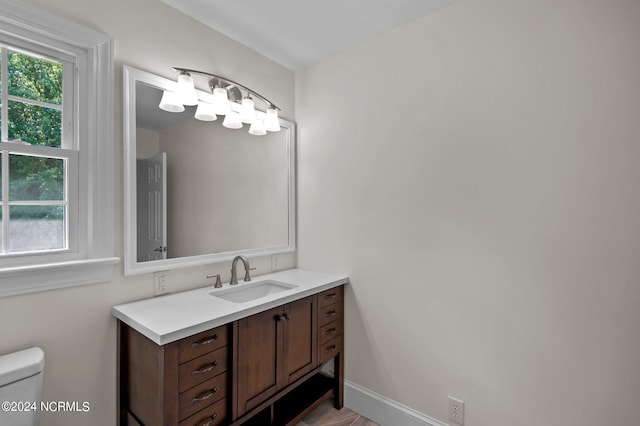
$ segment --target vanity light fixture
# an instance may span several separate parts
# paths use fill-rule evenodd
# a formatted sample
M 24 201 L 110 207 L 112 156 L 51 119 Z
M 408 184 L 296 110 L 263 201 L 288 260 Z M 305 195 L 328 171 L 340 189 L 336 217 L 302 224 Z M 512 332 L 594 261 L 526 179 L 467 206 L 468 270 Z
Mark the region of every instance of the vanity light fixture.
M 240 111 L 240 118 L 243 123 L 248 124 L 252 124 L 256 119 L 256 114 L 254 101 L 248 96 L 242 100 Z
M 249 134 L 258 136 L 265 135 L 267 132 L 264 121 L 260 120 L 261 119 L 256 118 L 251 125 L 249 130 Z
M 195 70 L 173 67 L 179 74 L 175 93 L 168 90 L 164 91 L 159 107 L 167 112 L 183 112 L 186 105 L 191 106 L 198 105 L 195 115 L 196 119 L 204 121 L 213 121 L 217 119 L 217 115 L 224 115 L 223 126 L 232 129 L 238 129 L 243 127 L 243 123 L 250 124 L 249 133 L 253 135 L 263 135 L 268 132 L 276 132 L 280 130 L 278 114 L 279 107 L 256 92 L 236 82 L 214 74 Z M 208 87 L 211 93 L 205 97 L 199 96 L 195 88 L 194 75 L 208 79 Z M 254 99 L 259 99 L 267 106 L 266 112 L 256 111 Z
M 218 118 L 214 111 L 214 106 L 210 103 L 206 101 L 199 101 L 194 117 L 199 120 L 204 121 L 214 121 Z
M 243 127 L 243 125 L 241 121 L 239 113 L 235 111 L 230 111 L 225 117 L 224 121 L 223 122 L 223 126 L 230 129 L 239 129 Z
M 193 77 L 187 72 L 180 72 L 177 83 L 177 92 L 179 100 L 183 105 L 193 106 L 198 104 L 198 96 L 196 92 Z
M 227 89 L 219 87 L 215 87 L 213 91 L 213 100 L 212 102 L 214 109 L 215 114 L 220 115 L 227 115 L 231 111 L 228 96 Z
M 184 105 L 180 102 L 176 93 L 171 91 L 165 90 L 163 93 L 159 106 L 160 109 L 170 112 L 175 112 L 177 113 L 185 111 Z

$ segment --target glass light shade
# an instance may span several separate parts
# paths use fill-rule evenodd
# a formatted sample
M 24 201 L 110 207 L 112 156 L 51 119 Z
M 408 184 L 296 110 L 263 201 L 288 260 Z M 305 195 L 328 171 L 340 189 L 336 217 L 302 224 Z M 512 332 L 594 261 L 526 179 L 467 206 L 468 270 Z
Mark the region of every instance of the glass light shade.
M 276 132 L 281 130 L 279 122 L 278 114 L 278 110 L 275 108 L 269 107 L 266 112 L 265 125 L 266 130 L 272 132 Z
M 254 102 L 251 98 L 244 98 L 242 101 L 240 111 L 240 118 L 243 123 L 249 124 L 253 123 L 256 119 L 256 114 Z
M 230 112 L 230 108 L 227 91 L 225 88 L 216 87 L 213 92 L 213 99 L 212 103 L 215 114 L 220 115 L 226 115 Z
M 195 88 L 193 78 L 188 73 L 184 73 L 179 75 L 178 80 L 177 91 L 180 101 L 185 105 L 198 105 L 198 97 Z
M 256 119 L 255 119 L 250 127 L 249 132 L 249 134 L 259 136 L 265 135 L 267 132 L 265 128 L 265 124 L 262 120 Z
M 240 117 L 238 113 L 234 111 L 230 111 L 226 116 L 223 122 L 223 126 L 230 129 L 238 129 L 242 128 L 242 123 L 240 119 Z
M 194 117 L 199 120 L 204 121 L 214 121 L 218 118 L 214 112 L 213 105 L 207 102 L 202 102 L 201 100 L 198 104 Z
M 165 111 L 177 113 L 185 111 L 184 105 L 180 101 L 176 93 L 168 90 L 164 90 L 159 106 L 159 108 Z

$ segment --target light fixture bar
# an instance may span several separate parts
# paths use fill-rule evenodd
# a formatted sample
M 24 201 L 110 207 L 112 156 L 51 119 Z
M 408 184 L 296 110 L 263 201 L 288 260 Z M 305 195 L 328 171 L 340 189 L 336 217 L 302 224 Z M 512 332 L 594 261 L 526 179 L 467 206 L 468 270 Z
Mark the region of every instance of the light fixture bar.
M 232 85 L 244 90 L 253 96 L 258 98 L 266 104 L 268 108 L 274 108 L 278 110 L 282 110 L 278 106 L 273 103 L 263 96 L 256 92 L 241 84 L 227 78 L 214 74 L 197 70 L 189 69 L 185 68 L 173 67 L 172 69 L 178 72 L 183 72 L 191 74 L 198 74 L 210 77 L 218 80 L 228 85 Z

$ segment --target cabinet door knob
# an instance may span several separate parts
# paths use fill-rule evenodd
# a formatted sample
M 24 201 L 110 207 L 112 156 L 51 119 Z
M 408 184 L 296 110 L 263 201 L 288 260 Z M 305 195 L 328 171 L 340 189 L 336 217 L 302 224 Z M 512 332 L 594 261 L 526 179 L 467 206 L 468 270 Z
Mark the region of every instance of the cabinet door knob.
M 332 335 L 336 333 L 337 329 L 335 327 L 327 330 L 326 330 L 325 334 L 328 335 Z
M 335 344 L 330 346 L 325 349 L 325 352 L 332 352 L 336 351 L 336 347 L 337 348 Z
M 336 315 L 336 310 L 332 310 L 330 311 L 329 311 L 325 313 L 325 317 L 330 317 Z
M 337 293 L 333 292 L 335 293 L 332 293 L 325 295 L 325 299 L 333 299 L 337 297 Z

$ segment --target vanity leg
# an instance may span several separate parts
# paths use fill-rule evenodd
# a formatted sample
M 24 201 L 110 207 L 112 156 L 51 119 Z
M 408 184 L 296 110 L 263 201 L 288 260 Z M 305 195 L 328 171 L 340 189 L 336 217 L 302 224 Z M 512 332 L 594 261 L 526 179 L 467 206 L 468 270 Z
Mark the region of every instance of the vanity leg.
M 344 355 L 342 350 L 334 359 L 334 408 L 340 410 L 344 405 Z

